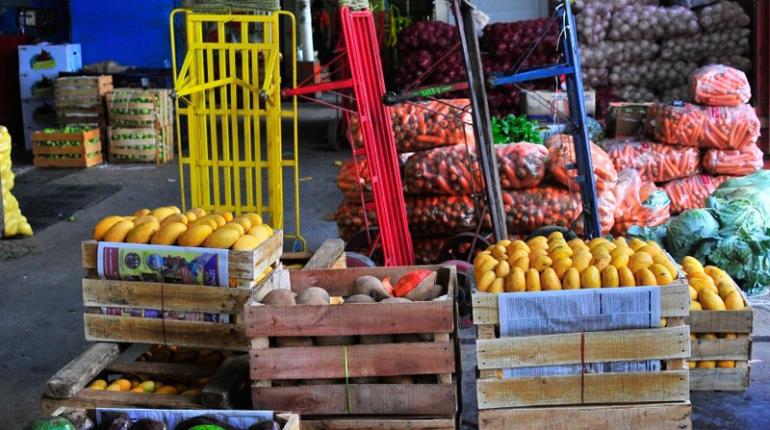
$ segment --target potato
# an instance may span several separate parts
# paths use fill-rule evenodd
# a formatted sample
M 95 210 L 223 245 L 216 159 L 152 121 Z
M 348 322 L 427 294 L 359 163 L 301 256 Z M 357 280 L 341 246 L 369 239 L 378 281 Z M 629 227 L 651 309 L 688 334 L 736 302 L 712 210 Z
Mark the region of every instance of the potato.
M 366 275 L 357 278 L 353 287 L 349 292 L 349 296 L 362 294 L 370 296 L 379 301 L 391 297 L 391 296 L 385 288 L 381 280 L 373 276 Z
M 413 301 L 405 297 L 390 297 L 380 301 L 380 303 L 410 303 Z
M 413 289 L 407 294 L 404 297 L 414 301 L 430 301 L 440 296 L 443 290 L 442 286 L 436 284 L 437 272 L 433 272 L 427 276 Z
M 368 295 L 362 294 L 356 294 L 345 298 L 344 302 L 345 304 L 354 303 L 352 304 L 359 303 L 375 303 L 376 301 L 374 298 Z
M 266 294 L 262 301 L 263 304 L 268 305 L 281 305 L 285 306 L 298 304 L 296 302 L 296 294 L 292 291 L 288 289 L 276 289 Z
M 303 291 L 297 295 L 296 300 L 297 305 L 330 305 L 330 297 L 326 290 L 316 287 L 312 287 Z

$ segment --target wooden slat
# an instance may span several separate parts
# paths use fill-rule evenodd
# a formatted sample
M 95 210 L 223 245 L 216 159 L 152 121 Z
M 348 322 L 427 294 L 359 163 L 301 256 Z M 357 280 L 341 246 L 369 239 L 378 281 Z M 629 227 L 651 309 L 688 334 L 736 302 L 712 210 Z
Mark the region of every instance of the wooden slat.
M 688 372 L 684 370 L 675 371 L 612 373 L 502 379 L 477 381 L 477 393 L 479 409 L 488 409 L 530 406 L 557 405 L 633 403 L 644 402 L 677 401 L 689 400 Z
M 449 300 L 441 300 L 432 302 L 356 304 L 322 305 L 268 306 L 258 304 L 245 306 L 246 333 L 248 337 L 325 336 L 421 333 L 448 332 L 454 332 L 454 302 Z M 310 273 L 294 271 L 292 273 Z
M 235 324 L 226 324 L 202 322 L 182 321 L 147 318 L 114 316 L 93 314 L 84 314 L 84 324 L 86 341 L 111 341 L 137 343 L 165 344 L 190 347 L 223 349 L 247 351 L 249 344 L 243 333 L 243 328 Z
M 689 301 L 688 284 L 677 281 L 675 283 L 661 288 L 661 317 L 685 317 L 689 315 Z M 496 294 L 478 293 L 472 294 L 474 324 L 480 325 L 487 324 L 499 324 L 498 303 L 498 298 Z
M 83 353 L 71 361 L 60 370 L 51 378 L 46 382 L 46 395 L 55 398 L 68 398 L 73 396 L 82 389 L 98 374 L 110 363 L 117 358 L 120 352 L 117 344 L 111 343 L 98 343 L 93 345 Z
M 212 409 L 231 409 L 236 406 L 234 402 L 243 381 L 248 380 L 249 358 L 247 354 L 229 356 L 219 367 L 215 372 L 210 373 L 211 377 L 206 385 L 202 390 L 201 399 L 203 406 Z
M 590 332 L 502 338 L 490 340 L 477 339 L 478 369 L 497 369 L 569 364 L 629 361 L 656 359 L 685 358 L 690 357 L 690 346 L 689 331 L 686 326 L 668 328 Z
M 691 428 L 691 406 L 689 402 L 642 404 L 644 405 L 619 405 L 563 407 L 525 408 L 480 411 L 478 420 L 479 430 L 529 430 L 535 428 L 554 430 L 656 430 L 668 429 L 687 430 Z
M 44 396 L 41 401 L 41 406 L 44 414 L 49 414 L 60 407 L 72 407 L 88 409 L 114 407 L 160 409 L 200 409 L 202 405 L 192 398 L 179 395 L 159 395 L 151 393 L 144 394 L 127 392 L 114 392 L 103 390 L 97 390 L 83 389 L 76 396 L 68 399 L 55 399 Z
M 281 430 L 301 430 L 300 420 L 300 416 L 296 414 L 288 414 L 285 413 L 281 414 L 276 414 L 274 419 L 278 420 L 279 424 L 282 424 Z
M 192 312 L 225 313 L 240 314 L 244 305 L 250 296 L 252 290 L 239 288 L 213 287 L 194 285 L 156 283 L 133 281 L 119 281 L 83 278 L 82 282 L 83 290 L 83 302 L 85 307 L 102 307 L 160 309 L 169 311 Z
M 690 369 L 690 389 L 693 391 L 743 391 L 748 389 L 750 381 L 750 367 L 725 368 L 698 368 Z
M 689 324 L 693 333 L 751 333 L 753 326 L 753 312 L 750 307 L 740 311 L 694 311 L 690 313 L 689 320 Z
M 340 385 L 324 385 L 288 387 L 264 387 L 252 386 L 252 398 L 254 409 L 261 410 L 290 410 L 303 415 L 343 415 L 347 414 L 364 415 L 454 415 L 457 410 L 455 385 L 428 384 L 342 384 Z
M 705 339 L 692 340 L 691 353 L 692 360 L 733 360 L 746 361 L 750 359 L 751 340 L 748 336 L 735 339 L 715 339 L 713 340 Z
M 116 373 L 133 375 L 162 376 L 174 379 L 188 380 L 209 377 L 217 370 L 217 366 L 198 365 L 194 364 L 170 363 L 142 362 L 134 362 L 130 363 L 112 363 L 107 366 L 105 370 Z
M 303 430 L 456 430 L 454 419 L 398 419 L 376 418 L 335 418 L 333 419 L 302 419 L 300 427 Z
M 378 376 L 418 375 L 453 373 L 455 369 L 454 344 L 450 342 L 424 342 L 420 343 L 383 344 L 340 346 L 325 346 L 286 348 L 252 349 L 250 353 L 251 358 L 250 375 L 252 380 L 301 379 L 313 379 L 342 378 L 346 376 L 345 361 L 345 354 L 347 350 L 347 377 Z
M 328 269 L 334 266 L 337 261 L 344 255 L 344 251 L 345 243 L 340 239 L 327 239 L 308 261 L 302 269 L 304 271 L 320 269 Z

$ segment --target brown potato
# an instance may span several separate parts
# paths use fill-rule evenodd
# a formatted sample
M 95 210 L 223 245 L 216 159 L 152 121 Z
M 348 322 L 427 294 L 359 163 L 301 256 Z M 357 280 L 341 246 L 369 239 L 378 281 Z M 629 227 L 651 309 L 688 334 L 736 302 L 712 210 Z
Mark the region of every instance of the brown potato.
M 297 305 L 330 305 L 330 297 L 326 290 L 316 287 L 312 287 L 303 291 L 297 295 L 296 300 Z
M 349 296 L 361 294 L 368 295 L 379 301 L 391 297 L 387 290 L 385 289 L 381 280 L 373 276 L 365 275 L 356 279 L 355 284 L 349 292 Z
M 285 306 L 298 304 L 296 302 L 296 294 L 288 289 L 276 289 L 266 294 L 262 301 L 262 304 L 269 305 L 281 305 Z
M 344 301 L 345 304 L 351 303 L 355 304 L 356 303 L 375 303 L 376 301 L 374 298 L 368 295 L 362 294 L 358 294 L 347 297 Z

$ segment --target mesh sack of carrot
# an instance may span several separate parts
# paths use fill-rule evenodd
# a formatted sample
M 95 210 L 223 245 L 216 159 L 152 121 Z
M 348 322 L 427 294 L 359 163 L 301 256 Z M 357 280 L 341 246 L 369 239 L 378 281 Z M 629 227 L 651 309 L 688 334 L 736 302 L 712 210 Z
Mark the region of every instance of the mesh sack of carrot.
M 413 247 L 415 255 L 415 262 L 419 265 L 438 263 L 443 247 L 447 241 L 447 237 L 429 237 L 427 238 L 418 238 L 413 241 Z
M 755 144 L 751 144 L 738 149 L 710 149 L 706 151 L 703 156 L 703 167 L 706 172 L 717 175 L 744 176 L 759 170 L 763 167 L 763 153 Z
M 335 217 L 340 237 L 346 241 L 350 240 L 354 234 L 366 229 L 366 224 L 364 218 L 366 215 L 370 227 L 377 225 L 376 213 L 373 209 L 364 214 L 364 211 L 359 200 L 349 200 L 345 199 L 339 205 Z
M 412 152 L 461 143 L 475 144 L 475 139 L 473 131 L 468 99 L 447 99 L 431 101 L 408 103 L 388 107 L 391 117 L 396 147 L 398 152 Z M 350 115 L 348 134 L 352 145 L 357 148 L 363 147 L 363 143 L 359 120 L 356 115 Z
M 559 186 L 546 185 L 536 188 L 508 191 L 504 191 L 502 195 L 509 234 L 525 234 L 530 233 L 541 227 L 553 225 L 567 227 L 573 226 L 577 234 L 582 234 L 583 230 L 582 220 L 578 219 L 582 211 L 582 203 L 579 192 L 575 190 L 571 192 Z M 609 191 L 603 191 L 598 195 L 600 223 L 603 234 L 608 234 L 614 222 L 615 196 Z
M 411 232 L 416 237 L 432 236 L 457 233 L 474 230 L 478 224 L 478 219 L 476 213 L 476 206 L 474 200 L 468 196 L 432 196 L 428 197 L 410 197 L 406 199 L 406 207 L 407 217 Z
M 665 191 L 655 186 L 653 182 L 643 179 L 635 169 L 623 169 L 618 174 L 618 180 L 613 191 L 616 198 L 616 208 L 614 213 L 615 221 L 611 231 L 613 235 L 624 235 L 630 226 L 634 225 L 645 226 L 655 226 L 665 223 L 670 216 L 670 206 L 671 202 Z
M 740 148 L 751 143 L 755 143 L 759 136 L 760 128 L 760 122 L 753 108 L 749 105 L 745 104 L 733 107 L 721 106 L 698 106 L 687 103 L 674 102 L 666 105 L 654 104 L 648 110 L 647 125 L 649 134 L 658 142 L 688 146 L 698 146 L 707 148 L 728 149 Z
M 671 201 L 670 213 L 677 214 L 686 210 L 705 207 L 706 200 L 712 192 L 713 193 L 720 184 L 730 178 L 727 176 L 695 175 L 679 179 L 666 183 L 663 187 Z
M 642 139 L 632 138 L 628 139 L 615 139 L 602 141 L 601 145 L 607 152 L 617 172 L 628 168 L 636 170 L 643 181 L 664 182 L 692 175 L 699 172 L 700 150 L 695 147 L 691 147 L 661 144 Z
M 697 103 L 710 106 L 738 106 L 747 103 L 751 97 L 751 88 L 747 78 L 743 71 L 721 64 L 710 64 L 702 67 L 694 71 L 690 77 L 690 88 L 692 99 Z
M 552 175 L 557 181 L 573 190 L 578 190 L 578 186 L 573 177 L 577 175 L 577 170 L 567 171 L 567 165 L 575 164 L 575 153 L 573 140 L 571 135 L 560 134 L 549 137 L 545 144 L 549 151 L 549 157 L 548 166 Z M 617 172 L 612 161 L 606 151 L 591 141 L 590 146 L 597 191 L 602 191 L 609 188 L 609 184 L 617 180 Z
M 454 195 L 472 194 L 483 189 L 483 182 L 474 146 L 459 144 L 452 146 L 417 152 L 406 161 L 404 172 L 404 181 L 407 192 L 413 194 L 431 194 Z M 495 145 L 502 189 L 511 189 L 530 188 L 539 185 L 545 176 L 547 151 L 543 145 L 522 142 L 513 144 Z
M 359 162 L 358 176 L 356 172 L 355 163 L 352 159 L 344 161 L 337 176 L 337 186 L 346 198 L 355 200 L 360 199 L 360 195 L 363 190 L 365 200 L 370 201 L 373 199 L 371 187 L 371 178 L 366 160 L 362 158 Z

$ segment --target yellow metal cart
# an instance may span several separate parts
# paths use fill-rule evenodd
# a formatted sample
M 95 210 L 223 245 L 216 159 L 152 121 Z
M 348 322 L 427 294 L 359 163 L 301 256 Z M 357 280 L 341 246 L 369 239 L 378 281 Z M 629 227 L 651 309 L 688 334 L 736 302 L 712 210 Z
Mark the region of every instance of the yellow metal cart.
M 206 210 L 259 213 L 274 228 L 284 230 L 284 237 L 295 240 L 295 249 L 306 249 L 306 244 L 301 235 L 299 195 L 297 98 L 293 97 L 282 105 L 280 65 L 287 62 L 291 71 L 291 87 L 296 86 L 296 39 L 295 18 L 291 13 L 280 11 L 262 14 L 200 13 L 186 9 L 175 9 L 170 16 L 172 59 L 176 106 L 181 200 L 183 207 L 200 207 Z M 289 169 L 293 192 L 294 226 L 293 230 L 284 225 L 284 180 Z M 288 22 L 292 40 L 291 58 L 282 58 L 279 43 L 281 18 Z M 176 20 L 183 20 L 185 46 L 183 63 L 178 68 L 175 26 Z M 282 125 L 284 119 L 291 123 L 291 130 L 284 132 Z M 188 149 L 184 151 L 181 138 L 187 135 Z

